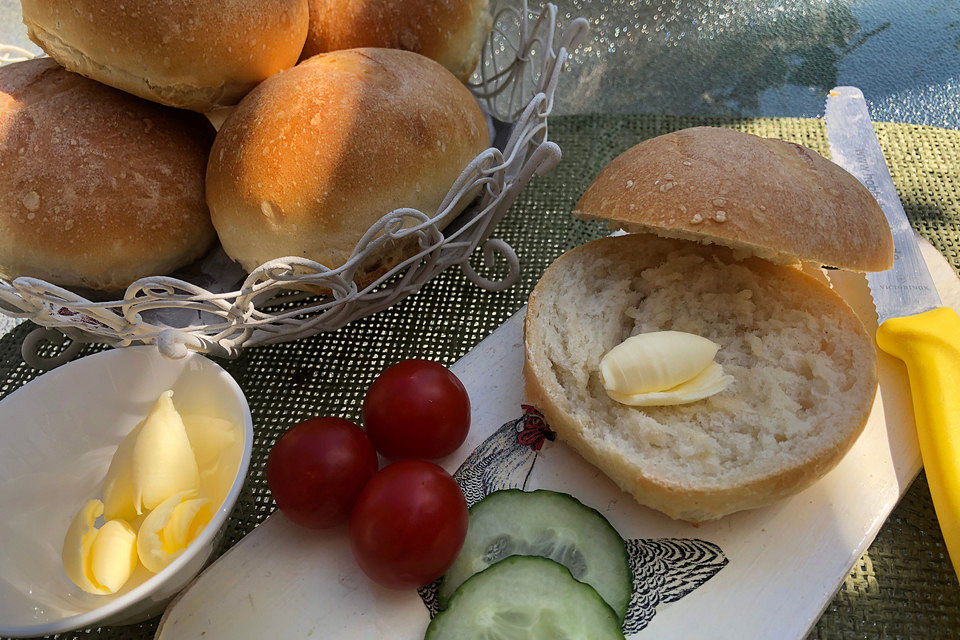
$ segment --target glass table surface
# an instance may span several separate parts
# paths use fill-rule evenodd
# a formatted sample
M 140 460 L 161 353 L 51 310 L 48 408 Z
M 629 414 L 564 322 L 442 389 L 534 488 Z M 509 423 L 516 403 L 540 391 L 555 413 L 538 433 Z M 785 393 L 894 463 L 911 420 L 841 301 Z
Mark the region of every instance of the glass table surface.
M 570 74 L 558 100 L 557 113 L 666 113 L 688 115 L 804 117 L 822 117 L 825 92 L 840 83 L 860 86 L 869 101 L 873 119 L 960 128 L 960 0 L 633 0 L 625 1 L 555 0 L 562 22 L 581 15 L 590 21 L 589 40 L 575 52 Z M 20 20 L 18 0 L 0 0 L 0 41 L 40 52 L 27 38 Z

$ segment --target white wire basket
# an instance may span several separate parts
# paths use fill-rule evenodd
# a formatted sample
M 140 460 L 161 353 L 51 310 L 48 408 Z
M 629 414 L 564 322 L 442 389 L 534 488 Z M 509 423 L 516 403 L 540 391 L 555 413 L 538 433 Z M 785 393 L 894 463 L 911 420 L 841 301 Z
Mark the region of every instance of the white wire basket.
M 345 264 L 333 269 L 305 258 L 289 257 L 269 261 L 248 274 L 239 273 L 231 282 L 210 282 L 195 265 L 188 273 L 141 278 L 129 286 L 120 300 L 99 301 L 32 277 L 7 278 L 0 274 L 0 311 L 9 316 L 28 319 L 41 326 L 26 336 L 21 349 L 25 361 L 36 368 L 49 368 L 71 359 L 85 342 L 100 342 L 119 347 L 135 344 L 155 344 L 163 355 L 177 359 L 191 350 L 226 357 L 236 356 L 241 348 L 287 341 L 338 328 L 388 307 L 417 291 L 440 271 L 457 264 L 471 282 L 489 291 L 500 291 L 513 285 L 519 274 L 519 260 L 505 241 L 490 237 L 494 228 L 532 176 L 548 173 L 560 162 L 560 148 L 548 139 L 548 121 L 557 84 L 569 51 L 588 28 L 585 20 L 578 18 L 564 26 L 558 22 L 556 6 L 549 4 L 534 12 L 525 1 L 494 4 L 494 26 L 484 46 L 480 66 L 468 86 L 493 121 L 494 142 L 462 171 L 435 213 L 403 208 L 387 213 L 365 233 Z M 356 270 L 386 245 L 405 240 L 420 250 L 361 289 L 353 282 Z M 506 274 L 497 278 L 483 276 L 470 265 L 470 258 L 479 247 L 486 271 L 506 264 Z M 53 357 L 44 357 L 44 342 L 62 342 L 73 341 Z M 8 47 L 0 62 L 11 62 L 31 55 Z M 473 202 L 441 231 L 442 221 L 466 200 Z M 208 258 L 222 274 L 229 260 L 219 252 Z M 330 295 L 321 297 L 296 289 L 331 291 Z

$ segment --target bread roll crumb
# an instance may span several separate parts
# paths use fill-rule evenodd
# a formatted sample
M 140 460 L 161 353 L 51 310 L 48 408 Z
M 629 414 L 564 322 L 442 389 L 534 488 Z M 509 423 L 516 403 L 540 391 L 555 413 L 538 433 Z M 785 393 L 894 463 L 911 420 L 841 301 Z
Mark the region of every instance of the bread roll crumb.
M 549 268 L 532 294 L 526 322 L 526 379 L 529 399 L 539 406 L 560 436 L 642 502 L 681 520 L 702 521 L 768 503 L 806 487 L 832 467 L 850 447 L 866 423 L 876 388 L 876 360 L 871 340 L 853 311 L 829 288 L 797 270 L 752 258 L 740 260 L 729 249 L 646 235 L 602 239 L 569 251 Z M 604 353 L 631 335 L 665 329 L 697 334 L 722 345 L 715 359 L 735 380 L 727 390 L 700 402 L 666 407 L 629 407 L 611 400 L 605 392 L 598 367 Z

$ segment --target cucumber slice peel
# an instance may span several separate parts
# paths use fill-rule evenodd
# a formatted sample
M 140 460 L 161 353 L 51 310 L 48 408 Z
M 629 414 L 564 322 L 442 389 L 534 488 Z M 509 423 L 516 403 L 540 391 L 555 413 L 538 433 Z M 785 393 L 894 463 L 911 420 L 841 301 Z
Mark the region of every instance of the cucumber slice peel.
M 425 640 L 584 640 L 624 640 L 620 621 L 617 615 L 592 587 L 574 579 L 569 570 L 557 562 L 539 556 L 511 556 L 474 575 L 459 587 L 450 599 L 449 607 L 434 618 L 427 629 Z

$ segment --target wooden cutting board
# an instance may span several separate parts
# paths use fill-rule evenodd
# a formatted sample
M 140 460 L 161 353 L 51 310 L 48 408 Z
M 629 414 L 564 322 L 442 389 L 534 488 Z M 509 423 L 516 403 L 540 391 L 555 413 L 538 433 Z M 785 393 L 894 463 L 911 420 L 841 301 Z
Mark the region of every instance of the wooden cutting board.
M 698 527 L 672 520 L 639 505 L 561 443 L 543 439 L 541 450 L 518 443 L 518 433 L 538 430 L 536 415 L 522 410 L 522 309 L 452 367 L 470 393 L 474 423 L 466 443 L 441 464 L 463 484 L 469 501 L 500 487 L 547 488 L 570 493 L 603 513 L 628 541 L 635 577 L 635 593 L 625 628 L 627 638 L 782 638 L 804 638 L 921 467 L 905 370 L 900 362 L 880 352 L 880 389 L 864 433 L 838 466 L 806 491 L 766 508 L 740 513 Z M 301 529 L 276 512 L 211 566 L 168 607 L 155 637 L 162 640 L 204 638 L 387 638 L 407 640 L 421 639 L 429 620 L 432 592 L 393 592 L 371 584 L 353 561 L 345 527 L 323 532 Z M 830 281 L 872 331 L 876 329 L 875 313 L 863 275 L 830 271 Z M 953 269 L 931 245 L 920 242 L 945 305 L 960 311 L 960 284 Z

